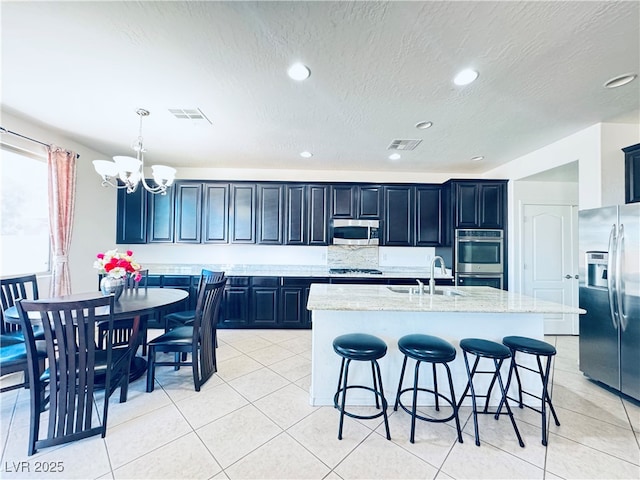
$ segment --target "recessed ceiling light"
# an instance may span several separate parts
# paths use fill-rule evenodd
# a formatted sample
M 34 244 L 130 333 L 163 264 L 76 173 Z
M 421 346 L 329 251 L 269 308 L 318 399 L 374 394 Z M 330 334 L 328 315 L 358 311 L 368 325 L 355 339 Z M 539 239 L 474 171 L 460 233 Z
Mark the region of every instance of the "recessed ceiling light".
M 479 75 L 477 71 L 470 69 L 465 69 L 460 72 L 456 75 L 454 79 L 454 84 L 462 86 L 467 85 L 471 83 L 477 79 Z
M 472 162 L 476 162 L 481 161 L 484 159 L 484 156 L 475 156 L 470 159 Z
M 431 127 L 432 127 L 433 123 L 429 121 L 421 121 L 416 124 L 415 127 L 419 129 L 427 129 Z
M 627 84 L 631 82 L 637 78 L 637 74 L 629 73 L 620 75 L 609 80 L 604 84 L 604 88 L 616 88 Z
M 401 155 L 397 153 L 390 154 L 388 158 L 391 160 L 399 160 L 401 157 Z
M 287 71 L 289 77 L 297 81 L 302 81 L 306 79 L 310 76 L 310 69 L 302 63 L 295 63 L 291 65 Z
M 310 158 L 314 155 L 312 153 L 307 151 L 304 151 L 300 153 L 300 156 L 304 158 Z

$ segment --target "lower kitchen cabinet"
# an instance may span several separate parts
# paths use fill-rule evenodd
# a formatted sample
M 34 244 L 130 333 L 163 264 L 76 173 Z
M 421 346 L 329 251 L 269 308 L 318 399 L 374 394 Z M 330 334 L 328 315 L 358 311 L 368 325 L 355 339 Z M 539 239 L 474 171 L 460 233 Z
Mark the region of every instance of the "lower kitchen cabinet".
M 219 328 L 245 328 L 249 327 L 250 277 L 227 277 L 227 282 L 225 288 L 218 325 Z

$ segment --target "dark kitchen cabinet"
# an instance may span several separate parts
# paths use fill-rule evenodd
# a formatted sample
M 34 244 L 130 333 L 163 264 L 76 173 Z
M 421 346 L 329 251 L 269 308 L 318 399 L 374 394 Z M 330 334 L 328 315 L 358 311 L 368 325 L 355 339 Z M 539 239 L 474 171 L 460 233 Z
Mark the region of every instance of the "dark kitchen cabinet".
M 442 189 L 439 185 L 417 186 L 415 192 L 415 219 L 416 223 L 415 228 L 415 246 L 440 246 L 443 242 L 443 212 Z
M 199 182 L 182 181 L 175 184 L 175 241 L 185 243 L 201 243 L 202 208 L 202 200 L 203 184 Z
M 280 328 L 311 328 L 312 317 L 311 311 L 307 310 L 307 306 L 310 289 L 312 283 L 328 283 L 330 279 L 322 277 L 283 277 L 280 292 Z
M 250 284 L 251 277 L 241 277 L 234 276 L 228 277 L 225 287 L 219 322 L 219 328 L 245 328 L 249 327 Z
M 334 185 L 331 187 L 332 197 L 332 218 L 365 219 L 380 219 L 382 206 L 382 187 L 379 185 Z
M 149 217 L 148 234 L 148 243 L 165 243 L 174 241 L 174 187 L 172 186 L 167 189 L 166 194 L 148 194 Z
M 640 202 L 640 144 L 636 144 L 622 149 L 625 155 L 625 203 L 631 203 Z
M 307 213 L 307 189 L 305 185 L 299 184 L 293 185 L 284 185 L 284 244 L 289 245 L 304 245 L 307 240 L 307 233 L 306 225 L 308 216 Z
M 251 322 L 253 327 L 262 328 L 274 328 L 278 323 L 279 318 L 278 316 L 279 296 L 280 290 L 279 277 L 252 277 L 250 297 L 251 299 Z
M 255 243 L 255 225 L 256 203 L 255 199 L 256 195 L 256 188 L 255 184 L 230 184 L 230 201 L 231 205 L 230 226 L 230 241 L 233 243 Z
M 457 180 L 451 182 L 451 189 L 453 208 L 453 228 L 490 228 L 501 229 L 505 228 L 506 221 L 507 181 L 471 181 Z
M 122 188 L 117 191 L 116 241 L 116 244 L 142 244 L 147 243 L 147 192 L 140 185 L 134 193 L 127 193 L 126 189 Z
M 284 205 L 283 185 L 279 184 L 257 184 L 257 243 L 262 244 L 282 245 L 283 241 Z
M 414 232 L 415 219 L 414 218 L 414 204 L 415 188 L 410 186 L 384 186 L 384 209 L 385 215 L 383 225 L 383 232 L 382 245 L 389 246 L 413 246 L 415 237 Z
M 228 243 L 229 197 L 229 185 L 222 183 L 204 183 L 204 194 L 203 228 L 202 243 Z
M 329 185 L 308 185 L 308 238 L 308 245 L 328 245 L 329 241 Z

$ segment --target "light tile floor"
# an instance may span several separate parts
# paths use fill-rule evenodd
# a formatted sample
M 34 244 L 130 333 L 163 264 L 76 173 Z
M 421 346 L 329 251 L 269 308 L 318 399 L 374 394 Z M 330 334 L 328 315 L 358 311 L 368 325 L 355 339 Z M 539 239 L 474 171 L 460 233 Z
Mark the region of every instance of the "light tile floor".
M 311 331 L 221 330 L 219 334 L 219 372 L 196 394 L 188 369 L 159 368 L 155 392 L 146 394 L 144 378 L 131 384 L 128 402 L 117 404 L 117 394 L 112 397 L 106 438 L 95 437 L 63 446 L 43 449 L 32 457 L 27 457 L 28 391 L 20 390 L 0 394 L 2 455 L 0 469 L 1 478 L 200 478 L 204 479 L 277 478 L 357 479 L 362 478 L 430 478 L 439 479 L 490 478 L 577 479 L 640 478 L 640 407 L 588 381 L 577 369 L 578 337 L 546 337 L 558 347 L 553 376 L 553 398 L 562 426 L 551 425 L 549 446 L 541 446 L 539 416 L 529 410 L 516 410 L 517 420 L 527 447 L 519 448 L 507 418 L 480 417 L 481 447 L 474 445 L 472 421 L 468 407 L 461 412 L 465 443 L 458 443 L 452 425 L 418 422 L 415 445 L 408 442 L 410 420 L 406 412 L 389 410 L 392 441 L 386 441 L 381 421 L 346 419 L 343 441 L 337 441 L 338 413 L 334 408 L 309 406 Z M 63 466 L 64 472 L 35 471 L 57 467 Z

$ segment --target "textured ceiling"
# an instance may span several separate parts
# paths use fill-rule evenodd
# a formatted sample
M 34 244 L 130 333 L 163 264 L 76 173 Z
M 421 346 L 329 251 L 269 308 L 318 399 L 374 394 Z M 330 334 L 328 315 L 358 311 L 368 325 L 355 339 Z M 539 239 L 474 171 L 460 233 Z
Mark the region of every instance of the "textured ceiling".
M 147 162 L 192 167 L 481 173 L 598 122 L 640 123 L 640 81 L 612 90 L 602 88 L 609 78 L 628 72 L 640 73 L 640 1 L 465 2 L 55 2 L 1 2 L 2 75 L 2 110 L 42 123 L 106 155 L 128 154 L 138 127 L 137 107 L 151 110 L 143 128 Z M 393 139 L 423 139 L 419 146 L 396 161 L 389 160 L 387 147 Z M 200 108 L 213 124 L 175 119 L 169 112 L 170 108 Z M 304 83 L 287 78 L 286 68 L 295 60 L 307 64 L 313 73 Z M 481 72 L 478 81 L 461 88 L 452 83 L 453 75 L 469 66 Z M 418 130 L 413 126 L 423 119 L 435 123 L 430 130 Z M 298 156 L 303 149 L 314 153 L 310 160 Z M 469 162 L 476 155 L 485 155 L 483 162 Z

